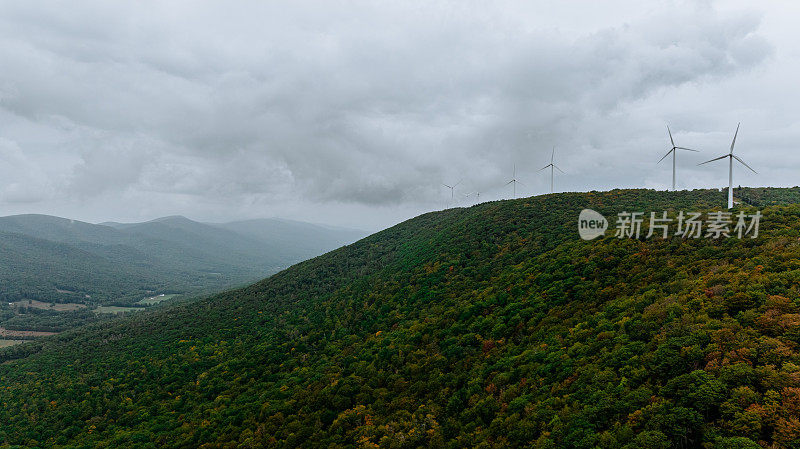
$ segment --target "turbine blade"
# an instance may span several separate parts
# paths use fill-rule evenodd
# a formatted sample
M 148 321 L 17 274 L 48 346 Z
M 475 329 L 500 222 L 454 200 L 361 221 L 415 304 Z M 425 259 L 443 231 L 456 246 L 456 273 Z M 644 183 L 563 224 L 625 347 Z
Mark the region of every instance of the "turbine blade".
M 559 171 L 564 174 L 567 174 L 557 166 L 553 165 L 553 167 Z
M 445 184 L 441 184 L 444 186 L 448 188 L 452 188 L 451 189 L 454 187 Z
M 538 171 L 541 171 L 551 166 L 553 164 L 549 164 L 545 166 Z
M 460 180 L 455 184 L 453 185 L 453 189 L 454 188 L 460 184 L 461 184 L 461 183 L 463 180 L 464 179 Z
M 667 125 L 669 136 L 671 141 L 672 147 L 675 147 L 675 145 L 673 137 L 670 130 L 669 125 Z
M 517 181 L 515 180 L 516 183 L 521 185 L 524 186 L 525 186 L 525 184 L 519 181 Z
M 737 127 L 730 149 L 730 153 L 728 154 L 732 154 L 734 149 L 735 142 L 738 135 L 738 131 L 740 126 L 740 122 L 738 125 L 737 123 Z
M 719 160 L 731 156 L 729 155 L 724 155 L 717 158 L 712 159 L 702 163 L 698 164 L 699 165 L 707 164 L 707 163 Z
M 741 163 L 746 167 L 755 173 L 757 174 L 759 174 L 742 160 L 742 159 L 735 155 L 733 155 L 734 158 Z
M 682 147 L 675 147 L 676 149 L 687 150 L 685 151 L 699 152 L 698 150 Z
M 551 156 L 551 165 L 554 161 L 554 156 L 555 146 L 553 146 L 553 148 Z
M 674 151 L 674 149 L 670 149 L 657 163 L 657 164 L 664 160 L 667 157 Z
M 517 181 L 514 180 L 513 180 L 509 181 L 509 182 L 505 184 L 506 186 L 515 182 Z

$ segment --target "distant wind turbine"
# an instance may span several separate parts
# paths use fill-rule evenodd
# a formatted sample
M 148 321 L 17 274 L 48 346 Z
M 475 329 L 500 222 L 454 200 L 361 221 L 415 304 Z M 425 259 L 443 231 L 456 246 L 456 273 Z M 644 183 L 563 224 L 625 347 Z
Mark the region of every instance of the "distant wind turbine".
M 728 209 L 732 209 L 733 205 L 732 176 L 733 170 L 733 160 L 735 159 L 746 167 L 752 171 L 757 174 L 757 172 L 748 165 L 740 158 L 732 153 L 733 152 L 740 124 L 739 122 L 732 143 L 730 147 L 730 152 L 727 154 L 710 160 L 697 165 L 702 165 L 711 162 L 726 158 L 730 159 L 729 160 L 729 178 L 728 201 Z
M 677 150 L 683 150 L 695 152 L 699 152 L 693 149 L 682 147 L 676 146 L 672 135 L 669 126 L 667 126 L 668 132 L 672 146 L 672 148 L 657 162 L 659 163 L 665 159 L 668 155 L 672 154 L 672 191 L 676 190 L 676 156 Z
M 560 170 L 559 171 L 563 174 L 564 172 L 560 168 L 554 165 L 554 155 L 555 147 L 554 145 L 553 150 L 551 156 L 551 163 L 540 169 L 539 171 L 546 170 L 544 169 L 550 168 L 551 174 L 551 189 L 550 193 L 554 193 L 554 169 Z
M 516 173 L 515 164 L 513 167 L 513 174 L 512 179 L 505 185 L 513 184 L 513 197 L 516 198 L 516 186 L 518 183 L 522 185 L 525 185 L 516 179 Z
M 462 181 L 463 180 L 459 180 L 459 181 L 451 186 L 452 185 L 443 184 L 443 185 L 451 190 L 451 203 L 455 202 L 454 201 L 454 191 L 455 187 L 459 185 Z
M 480 192 L 470 192 L 470 193 L 463 194 L 465 198 L 469 198 L 470 196 L 475 195 L 476 197 L 476 202 L 479 202 L 480 198 Z

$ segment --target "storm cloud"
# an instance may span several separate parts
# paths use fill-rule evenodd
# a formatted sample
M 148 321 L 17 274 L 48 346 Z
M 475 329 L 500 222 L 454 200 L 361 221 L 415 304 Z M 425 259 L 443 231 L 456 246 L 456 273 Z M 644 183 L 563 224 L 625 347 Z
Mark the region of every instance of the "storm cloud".
M 741 155 L 764 175 L 739 175 L 736 180 L 749 185 L 794 185 L 794 175 L 773 157 L 780 153 L 799 163 L 789 142 L 798 135 L 797 112 L 786 115 L 780 88 L 789 88 L 798 56 L 781 53 L 793 36 L 765 27 L 765 21 L 781 19 L 781 12 L 710 2 L 643 3 L 639 2 L 375 2 L 35 2 L 13 1 L 0 3 L 0 205 L 5 213 L 44 212 L 91 220 L 133 220 L 178 213 L 200 219 L 217 220 L 275 215 L 368 228 L 384 226 L 404 217 L 446 205 L 450 192 L 440 184 L 461 181 L 459 194 L 480 191 L 485 200 L 510 196 L 504 186 L 515 164 L 525 195 L 546 193 L 550 179 L 536 170 L 548 163 L 552 146 L 567 174 L 558 178 L 558 190 L 585 190 L 630 187 L 665 188 L 670 180 L 668 169 L 654 164 L 668 148 L 664 124 L 670 123 L 682 145 L 700 148 L 710 158 L 725 150 L 738 120 L 743 120 Z M 726 173 L 690 160 L 680 173 L 680 188 L 722 186 Z

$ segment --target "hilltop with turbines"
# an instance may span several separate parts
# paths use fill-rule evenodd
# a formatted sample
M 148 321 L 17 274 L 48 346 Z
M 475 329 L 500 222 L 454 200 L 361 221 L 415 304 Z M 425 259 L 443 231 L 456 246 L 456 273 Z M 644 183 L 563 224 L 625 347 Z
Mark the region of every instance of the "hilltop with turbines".
M 729 172 L 728 197 L 727 208 L 732 209 L 734 204 L 733 197 L 733 161 L 735 160 L 751 171 L 757 174 L 757 172 L 738 156 L 733 154 L 741 123 L 738 123 L 728 154 L 697 164 L 699 166 L 727 158 L 729 162 Z M 699 150 L 685 147 L 677 146 L 673 137 L 670 127 L 667 126 L 668 135 L 670 140 L 671 146 L 669 150 L 657 163 L 659 164 L 668 157 L 672 155 L 672 191 L 676 190 L 677 168 L 677 156 L 678 150 L 699 153 Z M 550 168 L 550 193 L 555 193 L 555 171 L 557 170 L 563 174 L 567 174 L 555 164 L 555 145 L 551 153 L 550 163 L 539 169 L 540 172 Z M 512 198 L 517 198 L 517 184 L 525 186 L 517 177 L 516 163 L 512 168 L 512 178 L 505 185 L 505 187 L 511 186 L 512 190 Z M 461 184 L 463 180 L 459 180 L 457 183 L 451 185 L 445 184 L 442 185 L 450 190 L 450 205 L 455 205 L 455 188 Z M 480 192 L 471 192 L 464 194 L 465 200 L 475 194 L 475 202 L 479 203 Z

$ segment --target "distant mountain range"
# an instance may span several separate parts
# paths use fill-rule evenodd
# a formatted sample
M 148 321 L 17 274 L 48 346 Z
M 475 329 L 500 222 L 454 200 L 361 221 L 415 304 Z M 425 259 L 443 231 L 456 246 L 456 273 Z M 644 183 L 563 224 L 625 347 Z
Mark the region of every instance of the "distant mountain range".
M 18 215 L 0 218 L 0 300 L 10 301 L 34 299 L 50 302 L 65 302 L 90 299 L 100 303 L 121 303 L 132 302 L 154 292 L 195 292 L 219 289 L 263 278 L 291 265 L 360 239 L 366 234 L 360 231 L 278 219 L 259 219 L 218 224 L 200 223 L 181 216 L 166 217 L 142 223 L 109 223 L 95 224 L 45 215 Z

